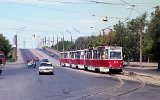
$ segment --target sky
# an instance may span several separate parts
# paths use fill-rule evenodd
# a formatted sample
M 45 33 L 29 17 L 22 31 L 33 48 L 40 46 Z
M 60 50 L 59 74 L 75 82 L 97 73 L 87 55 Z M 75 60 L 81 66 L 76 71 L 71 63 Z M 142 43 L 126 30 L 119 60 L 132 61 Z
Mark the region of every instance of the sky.
M 64 35 L 64 40 L 70 41 L 71 34 L 74 40 L 81 36 L 98 35 L 102 29 L 109 27 L 113 28 L 113 27 L 119 20 L 122 21 L 129 20 L 135 18 L 139 16 L 145 12 L 147 12 L 148 16 L 154 11 L 154 7 L 160 5 L 160 0 L 0 0 L 0 31 L 10 42 L 13 46 L 13 41 L 14 35 L 18 34 L 18 48 L 37 48 L 38 41 L 45 37 L 53 41 L 54 36 L 54 45 L 57 41 L 57 35 L 60 40 Z M 107 17 L 108 21 L 106 22 L 102 20 Z M 34 34 L 37 38 L 32 38 Z M 134 7 L 130 5 L 135 5 Z

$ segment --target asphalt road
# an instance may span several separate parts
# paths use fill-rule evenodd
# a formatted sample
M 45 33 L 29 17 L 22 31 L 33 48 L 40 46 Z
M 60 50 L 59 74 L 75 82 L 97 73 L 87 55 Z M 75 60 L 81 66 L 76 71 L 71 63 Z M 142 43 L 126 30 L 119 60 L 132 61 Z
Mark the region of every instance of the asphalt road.
M 3 69 L 3 73 L 0 77 L 0 100 L 151 100 L 149 99 L 156 100 L 160 100 L 160 86 L 145 84 L 144 83 L 139 81 L 139 80 L 136 81 L 122 80 L 116 75 L 99 74 L 99 73 L 88 72 L 81 70 L 74 69 L 62 67 L 60 67 L 58 61 L 53 58 L 48 56 L 44 54 L 38 50 L 32 50 L 30 51 L 26 49 L 21 50 L 24 60 L 29 57 L 33 57 L 37 56 L 40 58 L 48 58 L 55 66 L 55 75 L 39 75 L 38 72 L 38 66 L 35 68 L 27 68 L 26 64 L 9 64 L 5 66 L 1 67 Z

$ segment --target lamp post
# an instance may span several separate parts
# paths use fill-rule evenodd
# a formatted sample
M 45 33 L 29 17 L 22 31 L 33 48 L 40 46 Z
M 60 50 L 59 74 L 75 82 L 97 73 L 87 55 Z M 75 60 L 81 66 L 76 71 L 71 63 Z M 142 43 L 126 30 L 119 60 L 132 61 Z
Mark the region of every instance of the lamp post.
M 102 36 L 103 36 L 103 43 L 105 42 L 105 36 L 104 35 L 105 34 L 105 31 L 106 29 L 109 29 L 110 31 L 112 31 L 111 26 L 108 26 L 107 28 L 101 29 L 101 30 L 99 29 L 98 30 L 100 30 L 100 35 L 102 30 Z M 91 27 L 91 28 L 95 28 L 95 27 Z M 96 29 L 97 29 L 97 28 Z
M 23 34 L 23 29 L 27 27 L 23 27 L 16 30 L 15 40 L 16 50 L 15 49 L 16 61 L 18 58 L 17 52 L 18 48 L 18 32 L 21 31 L 22 31 Z
M 64 51 L 64 33 L 60 32 L 63 36 L 62 40 L 63 42 L 63 53 Z
M 103 35 L 103 42 L 107 41 L 106 40 L 105 36 L 104 36 L 106 28 L 107 29 L 111 30 L 110 31 L 109 33 L 112 31 L 111 26 L 107 26 L 109 27 L 102 29 Z
M 54 34 L 57 34 L 57 52 L 59 48 L 58 45 L 59 40 L 58 39 L 58 34 L 56 33 Z
M 142 67 L 142 58 L 143 60 L 142 55 L 143 55 L 142 52 L 142 19 L 140 19 L 139 28 L 139 33 L 140 39 L 139 37 L 140 45 L 139 43 L 140 49 L 139 53 L 140 51 L 139 59 L 140 57 L 140 67 Z M 128 9 L 132 9 L 132 10 L 137 12 L 137 14 L 138 12 L 140 16 L 141 14 L 141 12 L 132 8 L 136 7 L 134 6 L 136 5 L 132 5 L 127 7 Z
M 71 36 L 71 44 L 72 42 L 72 35 L 70 31 L 66 30 L 66 32 L 68 32 Z

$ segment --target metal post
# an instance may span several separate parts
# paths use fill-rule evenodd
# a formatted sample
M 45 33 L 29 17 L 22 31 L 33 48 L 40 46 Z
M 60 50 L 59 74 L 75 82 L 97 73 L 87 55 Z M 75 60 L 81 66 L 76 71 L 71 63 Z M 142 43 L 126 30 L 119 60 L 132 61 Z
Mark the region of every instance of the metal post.
M 66 30 L 71 36 L 71 44 L 72 42 L 72 35 L 70 31 Z
M 18 57 L 17 54 L 17 48 L 18 48 L 17 44 L 18 46 L 17 41 L 17 33 L 15 36 L 15 41 L 16 49 L 15 47 L 16 51 L 15 49 L 16 61 Z
M 104 29 L 102 29 L 103 35 L 103 42 L 105 46 L 105 40 L 104 33 L 105 35 Z
M 46 46 L 46 35 L 45 37 L 45 48 Z
M 140 67 L 142 67 L 142 32 L 140 31 Z M 141 29 L 140 29 L 141 30 Z
M 48 37 L 48 47 L 50 47 L 50 37 Z
M 63 37 L 63 53 L 64 51 L 64 35 Z
M 58 34 L 56 32 L 57 36 L 57 52 L 59 50 L 58 43 L 59 42 L 58 38 Z
M 64 51 L 64 34 L 62 32 L 63 36 L 63 40 L 62 38 L 63 42 L 63 53 Z
M 54 37 L 53 35 L 53 40 L 52 44 L 54 47 Z

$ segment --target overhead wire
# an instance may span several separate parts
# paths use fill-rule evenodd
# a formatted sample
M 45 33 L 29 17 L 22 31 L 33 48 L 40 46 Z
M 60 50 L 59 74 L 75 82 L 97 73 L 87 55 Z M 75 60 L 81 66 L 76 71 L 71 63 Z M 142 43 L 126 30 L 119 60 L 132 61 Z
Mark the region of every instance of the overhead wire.
M 54 33 L 54 31 L 47 31 L 41 30 L 37 30 L 25 29 L 25 31 L 36 32 L 43 32 Z M 7 30 L 5 29 L 10 30 L 15 30 L 16 32 L 17 28 L 3 28 L 1 27 L 0 29 L 3 30 Z
M 122 3 L 118 4 L 120 3 L 115 4 L 117 3 L 108 3 L 95 1 L 88 1 L 87 3 L 83 3 L 84 4 L 95 4 L 99 3 L 100 4 L 104 4 L 117 5 L 122 5 Z M 76 12 L 78 11 L 74 12 L 72 10 L 72 13 L 76 13 L 89 16 L 101 17 L 105 17 L 104 16 L 93 14 L 83 13 L 85 12 L 81 13 L 83 12 Z M 74 2 L 70 2 L 58 1 L 51 1 L 49 2 L 54 2 L 67 3 L 74 4 Z M 109 16 L 108 17 L 108 18 L 121 19 L 125 19 L 123 18 L 115 17 Z M 40 1 L 47 2 L 46 0 L 38 0 Z M 71 11 L 63 10 L 61 11 L 69 12 Z M 51 8 L 46 8 L 51 10 L 53 9 Z M 88 3 L 88 2 L 92 2 L 93 3 Z M 77 4 L 81 4 L 81 3 L 77 3 Z M 58 8 L 58 10 L 59 10 L 59 9 Z
M 111 3 L 107 2 L 97 1 L 92 0 L 89 2 L 92 2 L 97 4 L 101 4 L 114 5 L 125 5 L 122 3 Z
M 55 11 L 60 11 L 68 13 L 74 13 L 88 16 L 103 17 L 104 17 L 104 16 L 93 14 L 84 13 L 76 11 L 71 11 L 62 9 L 58 9 L 45 7 L 38 6 L 25 4 L 23 3 L 14 2 L 12 1 L 13 2 L 9 1 L 5 1 L 5 2 L 19 5 L 24 6 L 30 6 L 42 9 L 52 10 L 50 11 L 54 10 Z M 109 3 L 100 1 L 88 0 L 90 1 L 86 0 L 82 0 L 80 1 L 85 1 L 83 4 L 95 4 L 93 3 L 97 4 L 101 4 L 116 5 L 126 5 L 133 6 L 133 4 L 130 4 L 123 0 L 120 0 L 124 3 Z M 24 21 L 26 21 L 32 23 L 37 24 L 48 27 L 51 27 L 51 25 L 49 25 L 33 21 L 28 21 L 30 20 L 21 19 Z M 82 3 L 81 2 L 75 3 L 77 2 L 72 2 L 60 1 L 56 0 L 58 1 L 50 1 L 53 2 L 65 3 L 72 4 L 79 4 L 77 3 L 82 4 Z M 125 19 L 126 21 L 126 18 L 121 18 L 117 17 L 107 16 L 107 18 L 119 19 L 119 20 L 123 19 L 124 20 Z M 129 15 L 129 17 L 130 17 L 133 11 L 133 9 L 138 12 L 140 11 L 138 11 L 133 8 L 132 9 Z M 46 0 L 37 0 L 40 1 L 46 2 Z M 90 2 L 92 3 L 89 3 Z
M 7 1 L 4 2 L 20 5 L 23 6 L 30 6 L 42 9 L 44 9 L 52 11 L 54 10 L 55 11 L 60 11 L 68 13 L 73 13 L 87 16 L 99 17 L 103 17 L 104 19 L 104 16 L 93 14 L 86 13 L 82 12 L 84 13 L 76 11 L 71 11 L 62 9 L 58 9 L 54 8 L 44 7 L 32 5 L 30 5 L 22 3 Z M 32 21 L 27 21 L 35 24 L 37 24 L 49 27 L 49 25 L 36 22 Z M 119 19 L 117 20 L 123 19 L 123 20 L 126 18 L 121 18 L 117 17 L 107 16 L 108 18 L 115 19 Z M 28 20 L 23 20 L 26 21 Z M 41 0 L 43 1 L 45 0 Z
M 71 2 L 67 1 L 69 2 L 65 1 L 61 1 L 61 0 L 60 1 L 56 0 L 58 1 L 48 0 L 39 0 L 37 1 L 50 2 L 58 3 L 71 4 L 93 4 L 95 3 L 85 2 Z
M 94 14 L 90 14 L 82 12 L 75 11 L 71 11 L 63 9 L 52 8 L 39 6 L 33 5 L 30 4 L 30 5 L 22 3 L 16 2 L 11 1 L 13 2 L 10 1 L 5 1 L 5 2 L 19 5 L 24 6 L 31 6 L 36 8 L 45 9 L 52 11 L 54 10 L 55 11 L 60 11 L 68 13 L 74 13 L 83 15 L 92 16 L 102 17 L 104 16 Z M 44 2 L 45 2 L 45 1 L 44 0 Z

